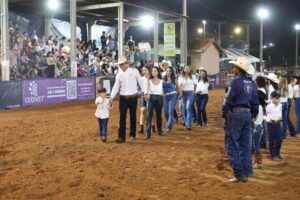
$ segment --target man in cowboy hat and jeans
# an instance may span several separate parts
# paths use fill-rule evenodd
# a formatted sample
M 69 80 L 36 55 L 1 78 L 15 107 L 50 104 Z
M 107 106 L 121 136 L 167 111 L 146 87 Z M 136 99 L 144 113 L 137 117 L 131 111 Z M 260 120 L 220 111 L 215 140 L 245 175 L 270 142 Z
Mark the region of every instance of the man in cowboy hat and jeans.
M 226 126 L 227 129 L 225 143 L 228 156 L 233 170 L 234 178 L 228 180 L 230 182 L 247 182 L 249 176 L 253 175 L 251 155 L 251 132 L 252 120 L 257 116 L 259 105 L 256 86 L 249 76 L 250 75 L 254 75 L 255 70 L 247 58 L 241 57 L 236 61 L 230 61 L 234 66 L 235 79 L 231 82 L 225 98 L 222 110 L 222 115 L 227 123 Z
M 136 134 L 136 118 L 137 106 L 138 94 L 137 96 L 138 90 L 138 84 L 143 90 L 143 84 L 140 74 L 137 69 L 128 67 L 127 57 L 123 56 L 119 58 L 117 65 L 118 64 L 120 68 L 119 72 L 116 77 L 115 83 L 112 90 L 111 95 L 110 101 L 112 102 L 116 95 L 120 93 L 119 107 L 120 115 L 120 124 L 118 137 L 116 141 L 118 143 L 122 143 L 126 141 L 126 121 L 127 111 L 129 108 L 130 116 L 130 139 L 134 141 Z

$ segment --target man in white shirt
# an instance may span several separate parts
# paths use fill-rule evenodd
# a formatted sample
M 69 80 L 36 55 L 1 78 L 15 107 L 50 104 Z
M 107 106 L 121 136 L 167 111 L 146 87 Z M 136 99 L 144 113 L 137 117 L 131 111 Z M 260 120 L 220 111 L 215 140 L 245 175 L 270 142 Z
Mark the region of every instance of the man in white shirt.
M 131 140 L 134 140 L 136 135 L 136 118 L 137 106 L 138 94 L 137 96 L 138 90 L 138 84 L 142 90 L 144 86 L 141 78 L 140 74 L 137 69 L 128 67 L 127 57 L 122 56 L 119 60 L 117 64 L 119 65 L 120 69 L 118 74 L 117 74 L 115 83 L 112 90 L 111 95 L 110 101 L 112 102 L 115 97 L 116 97 L 117 93 L 120 93 L 119 107 L 120 115 L 120 124 L 118 137 L 116 141 L 118 143 L 122 143 L 126 141 L 126 121 L 127 111 L 129 108 L 130 116 L 130 136 Z

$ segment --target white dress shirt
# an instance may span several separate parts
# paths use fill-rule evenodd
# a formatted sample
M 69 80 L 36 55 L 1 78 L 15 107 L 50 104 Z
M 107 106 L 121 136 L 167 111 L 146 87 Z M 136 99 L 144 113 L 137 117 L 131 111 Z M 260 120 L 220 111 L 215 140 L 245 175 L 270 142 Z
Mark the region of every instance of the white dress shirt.
M 299 84 L 295 85 L 293 88 L 294 98 L 299 98 L 300 96 L 300 89 Z
M 259 111 L 257 117 L 255 119 L 254 124 L 257 125 L 262 125 L 262 124 L 264 117 L 263 112 L 263 108 L 260 104 L 259 106 Z
M 117 73 L 116 80 L 111 93 L 111 97 L 113 100 L 119 91 L 121 93 L 119 94 L 125 96 L 137 94 L 138 90 L 138 84 L 143 91 L 144 89 L 144 85 L 139 72 L 137 69 L 133 68 L 129 68 L 125 71 L 121 70 L 118 74 Z
M 290 84 L 288 84 L 288 98 L 291 99 L 293 98 L 293 86 Z
M 194 82 L 194 80 L 189 78 L 189 76 L 187 79 L 183 77 L 179 77 L 178 80 L 180 87 L 181 85 L 182 91 L 194 91 L 195 80 Z
M 266 116 L 265 118 L 267 122 L 271 122 L 271 120 L 278 121 L 282 119 L 282 107 L 280 103 L 277 105 L 276 105 L 271 102 L 268 106 L 267 104 L 266 111 Z
M 97 108 L 95 114 L 96 117 L 102 119 L 109 118 L 109 110 L 110 106 L 109 103 L 109 99 L 100 97 L 98 97 L 95 102 L 95 103 L 97 106 Z
M 208 94 L 209 82 L 205 82 L 201 80 L 198 82 L 197 81 L 196 93 L 204 94 Z

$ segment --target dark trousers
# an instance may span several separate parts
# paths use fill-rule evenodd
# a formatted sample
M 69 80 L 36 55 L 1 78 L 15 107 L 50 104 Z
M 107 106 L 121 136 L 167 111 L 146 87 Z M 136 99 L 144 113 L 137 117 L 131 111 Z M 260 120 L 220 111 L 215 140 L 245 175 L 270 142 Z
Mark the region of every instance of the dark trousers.
M 102 119 L 98 118 L 99 130 L 100 136 L 103 137 L 107 137 L 107 127 L 109 118 L 106 118 Z
M 124 140 L 126 140 L 126 125 L 127 111 L 129 108 L 130 116 L 130 136 L 135 137 L 136 135 L 136 121 L 137 103 L 138 98 L 137 96 L 129 98 L 127 98 L 124 96 L 120 96 L 119 106 L 120 116 L 120 120 L 119 137 L 123 139 Z
M 151 128 L 152 122 L 153 110 L 155 109 L 157 120 L 157 130 L 159 135 L 163 134 L 162 133 L 162 116 L 163 100 L 163 96 L 159 95 L 151 95 L 147 105 L 147 130 L 146 132 L 149 136 L 151 133 Z
M 270 157 L 272 158 L 276 157 L 280 155 L 280 152 L 282 141 L 281 127 L 280 123 L 267 123 L 269 136 L 269 145 Z
M 289 132 L 291 136 L 295 136 L 296 134 L 296 132 L 293 124 L 292 123 L 291 119 L 290 118 L 290 109 L 292 105 L 292 100 L 290 99 L 288 99 L 287 115 L 287 124 L 289 131 Z
M 197 94 L 196 97 L 197 113 L 198 114 L 197 119 L 197 123 L 202 126 L 202 125 L 207 123 L 206 111 L 206 107 L 208 100 L 208 95 L 206 94 Z

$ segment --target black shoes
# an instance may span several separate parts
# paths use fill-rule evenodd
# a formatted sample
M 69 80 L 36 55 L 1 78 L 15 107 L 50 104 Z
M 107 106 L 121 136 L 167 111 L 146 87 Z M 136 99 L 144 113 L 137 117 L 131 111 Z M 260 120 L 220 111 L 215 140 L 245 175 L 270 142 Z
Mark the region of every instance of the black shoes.
M 140 129 L 138 131 L 139 134 L 144 134 L 144 126 L 142 125 L 140 125 Z
M 156 130 L 154 125 L 152 125 L 152 133 L 156 133 Z
M 119 137 L 118 137 L 115 142 L 121 144 L 119 143 L 124 143 L 125 141 L 125 140 Z
M 145 137 L 144 138 L 145 140 L 149 140 L 151 135 L 152 134 L 146 133 Z

